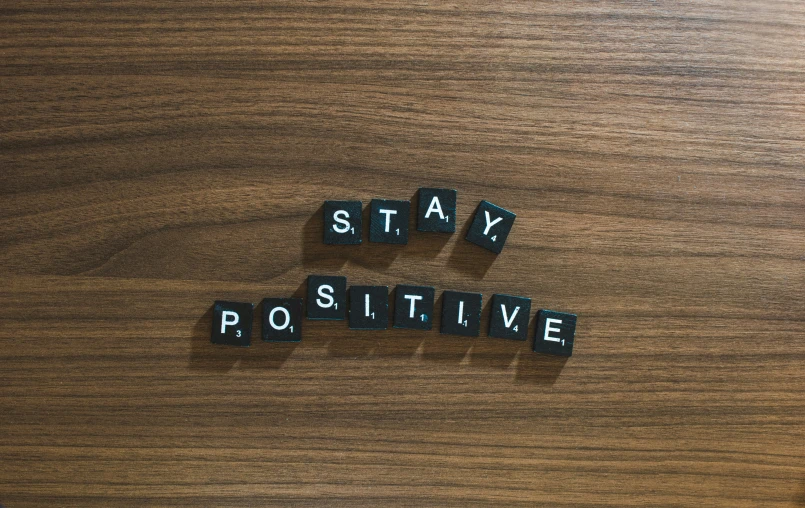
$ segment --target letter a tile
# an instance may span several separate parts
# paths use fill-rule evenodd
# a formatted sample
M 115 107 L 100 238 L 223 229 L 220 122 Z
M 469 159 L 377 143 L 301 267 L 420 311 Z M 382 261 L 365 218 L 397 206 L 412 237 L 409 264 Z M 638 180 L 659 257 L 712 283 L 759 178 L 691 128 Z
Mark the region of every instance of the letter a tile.
M 456 229 L 456 213 L 457 191 L 451 189 L 419 188 L 418 205 L 417 230 L 424 232 L 439 232 L 454 233 Z

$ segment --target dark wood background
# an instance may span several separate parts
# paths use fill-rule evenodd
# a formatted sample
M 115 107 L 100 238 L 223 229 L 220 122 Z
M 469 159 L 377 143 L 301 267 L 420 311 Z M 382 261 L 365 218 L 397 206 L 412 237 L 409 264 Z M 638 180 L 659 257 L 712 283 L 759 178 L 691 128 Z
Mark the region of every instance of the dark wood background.
M 619 2 L 84 2 L 7 0 L 0 7 L 0 505 L 23 506 L 534 506 L 805 506 L 805 2 Z M 529 343 L 403 331 L 351 332 L 344 323 L 304 322 L 304 340 L 295 347 L 256 342 L 248 351 L 209 345 L 211 303 L 216 299 L 251 301 L 300 293 L 308 274 L 345 274 L 351 284 L 426 284 L 445 289 L 481 291 L 486 305 L 495 291 L 531 297 L 535 306 L 579 314 L 574 356 L 566 361 L 531 353 Z M 367 244 L 352 249 L 321 244 L 321 204 L 327 199 L 410 198 L 421 185 L 457 188 L 461 229 L 481 198 L 513 210 L 518 216 L 505 250 L 497 257 L 455 236 L 412 233 L 407 247 Z

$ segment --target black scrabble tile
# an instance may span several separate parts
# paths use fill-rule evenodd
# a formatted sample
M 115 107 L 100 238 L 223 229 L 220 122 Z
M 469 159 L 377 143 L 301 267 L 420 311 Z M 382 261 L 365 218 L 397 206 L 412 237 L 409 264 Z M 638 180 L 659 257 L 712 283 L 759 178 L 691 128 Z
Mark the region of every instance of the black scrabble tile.
M 570 357 L 572 353 L 577 316 L 573 314 L 557 312 L 548 310 L 539 310 L 537 317 L 537 323 L 533 351 L 543 353 L 561 356 Z
M 372 199 L 370 206 L 370 218 L 369 241 L 374 242 L 397 244 L 407 244 L 408 240 L 408 232 L 410 209 L 410 201 Z
M 347 281 L 346 277 L 340 276 L 331 276 L 311 275 L 308 278 L 307 297 L 307 318 L 314 320 L 342 320 L 346 319 L 347 311 L 347 299 L 346 295 L 347 287 Z
M 359 201 L 325 201 L 324 206 L 324 243 L 336 245 L 350 245 L 361 244 L 362 238 L 362 203 Z
M 440 332 L 444 334 L 452 334 L 468 336 L 479 336 L 480 326 L 482 306 L 482 295 L 478 293 L 471 293 L 451 291 L 444 291 L 443 296 L 443 301 Z
M 456 213 L 457 191 L 451 189 L 419 188 L 418 205 L 417 230 L 424 232 L 439 232 L 454 233 L 456 230 Z
M 501 338 L 525 341 L 527 337 L 531 306 L 531 299 L 527 298 L 501 294 L 495 294 L 492 298 L 491 313 L 489 327 L 489 336 Z
M 388 286 L 351 286 L 349 290 L 350 303 L 349 320 L 349 327 L 353 329 L 387 329 L 389 320 L 388 317 Z
M 215 301 L 213 309 L 213 315 L 211 335 L 211 342 L 215 344 L 221 344 L 245 347 L 250 346 L 250 341 L 252 329 L 253 313 L 253 303 L 248 303 L 221 301 Z
M 502 251 L 508 235 L 513 225 L 516 215 L 509 211 L 495 205 L 487 201 L 481 201 L 465 239 L 498 254 Z
M 433 287 L 404 285 L 397 285 L 395 293 L 394 327 L 399 328 L 426 330 L 432 330 L 435 291 Z
M 263 341 L 274 342 L 297 342 L 301 341 L 302 308 L 302 298 L 265 298 L 262 303 L 262 337 Z

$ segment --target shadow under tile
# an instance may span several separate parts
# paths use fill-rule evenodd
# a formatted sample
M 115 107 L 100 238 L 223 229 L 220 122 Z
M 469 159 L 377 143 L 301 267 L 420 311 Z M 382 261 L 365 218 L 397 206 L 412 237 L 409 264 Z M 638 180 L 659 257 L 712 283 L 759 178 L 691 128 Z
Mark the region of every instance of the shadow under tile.
M 324 244 L 323 238 L 324 232 L 324 206 L 323 203 L 305 223 L 303 229 L 302 264 L 307 269 L 331 273 L 338 272 L 346 262 L 349 256 L 362 246 L 358 245 L 332 245 Z
M 492 368 L 496 369 L 505 370 L 511 368 L 514 364 L 519 355 L 531 353 L 528 349 L 525 341 L 521 341 L 488 337 L 478 340 L 474 343 L 470 359 L 470 364 L 474 367 Z
M 464 223 L 460 232 L 456 233 L 459 237 L 456 242 L 448 260 L 447 265 L 452 268 L 474 278 L 476 280 L 482 280 L 499 255 L 466 240 L 466 236 L 472 223 L 472 219 L 478 211 L 477 207 L 473 213 Z
M 211 343 L 211 331 L 214 305 L 211 305 L 208 309 L 197 321 L 191 331 L 191 351 L 189 359 L 189 369 L 216 373 L 225 373 L 232 369 L 234 365 L 248 354 L 249 348 L 215 344 Z M 252 337 L 252 346 L 255 342 L 255 335 L 253 330 Z
M 524 348 L 518 359 L 516 366 L 515 382 L 525 384 L 553 385 L 560 375 L 564 367 L 568 360 L 568 357 L 555 356 L 538 353 L 534 353 L 530 347 Z
M 252 337 L 253 342 L 252 349 L 249 354 L 244 356 L 238 368 L 249 369 L 280 369 L 300 344 L 302 342 L 264 342 L 262 339 L 262 326 L 263 322 L 262 301 L 255 307 L 255 318 L 254 329 Z M 299 293 L 304 291 L 307 283 L 303 283 L 294 293 L 291 297 L 298 298 Z M 303 316 L 302 331 L 304 341 L 304 318 Z
M 421 232 L 417 230 L 418 204 L 419 200 L 418 191 L 411 198 L 411 215 L 409 225 L 409 240 L 407 248 L 403 255 L 408 256 L 427 259 L 432 259 L 438 256 L 442 251 L 450 239 L 458 233 L 429 232 Z

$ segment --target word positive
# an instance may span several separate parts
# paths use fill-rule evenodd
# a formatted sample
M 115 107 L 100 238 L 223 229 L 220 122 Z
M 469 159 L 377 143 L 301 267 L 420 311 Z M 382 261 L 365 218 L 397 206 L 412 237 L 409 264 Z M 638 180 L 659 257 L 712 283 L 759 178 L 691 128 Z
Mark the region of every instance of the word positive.
M 392 316 L 394 328 L 431 330 L 434 322 L 435 288 L 427 286 L 398 285 L 393 293 L 394 311 L 389 315 L 389 286 L 371 286 L 355 285 L 347 288 L 347 278 L 342 276 L 310 275 L 308 279 L 306 317 L 310 320 L 347 320 L 349 328 L 357 330 L 387 330 Z M 479 293 L 452 291 L 443 291 L 439 333 L 475 337 L 480 336 L 483 296 Z M 303 303 L 302 298 L 267 298 L 262 301 L 262 339 L 266 342 L 300 342 L 302 337 Z M 499 338 L 526 341 L 531 315 L 531 298 L 501 294 L 493 294 L 487 335 Z M 568 357 L 572 355 L 577 315 L 549 310 L 539 310 L 536 315 L 536 329 L 532 351 Z M 249 303 L 216 301 L 213 308 L 212 343 L 238 346 L 250 346 L 254 304 Z

